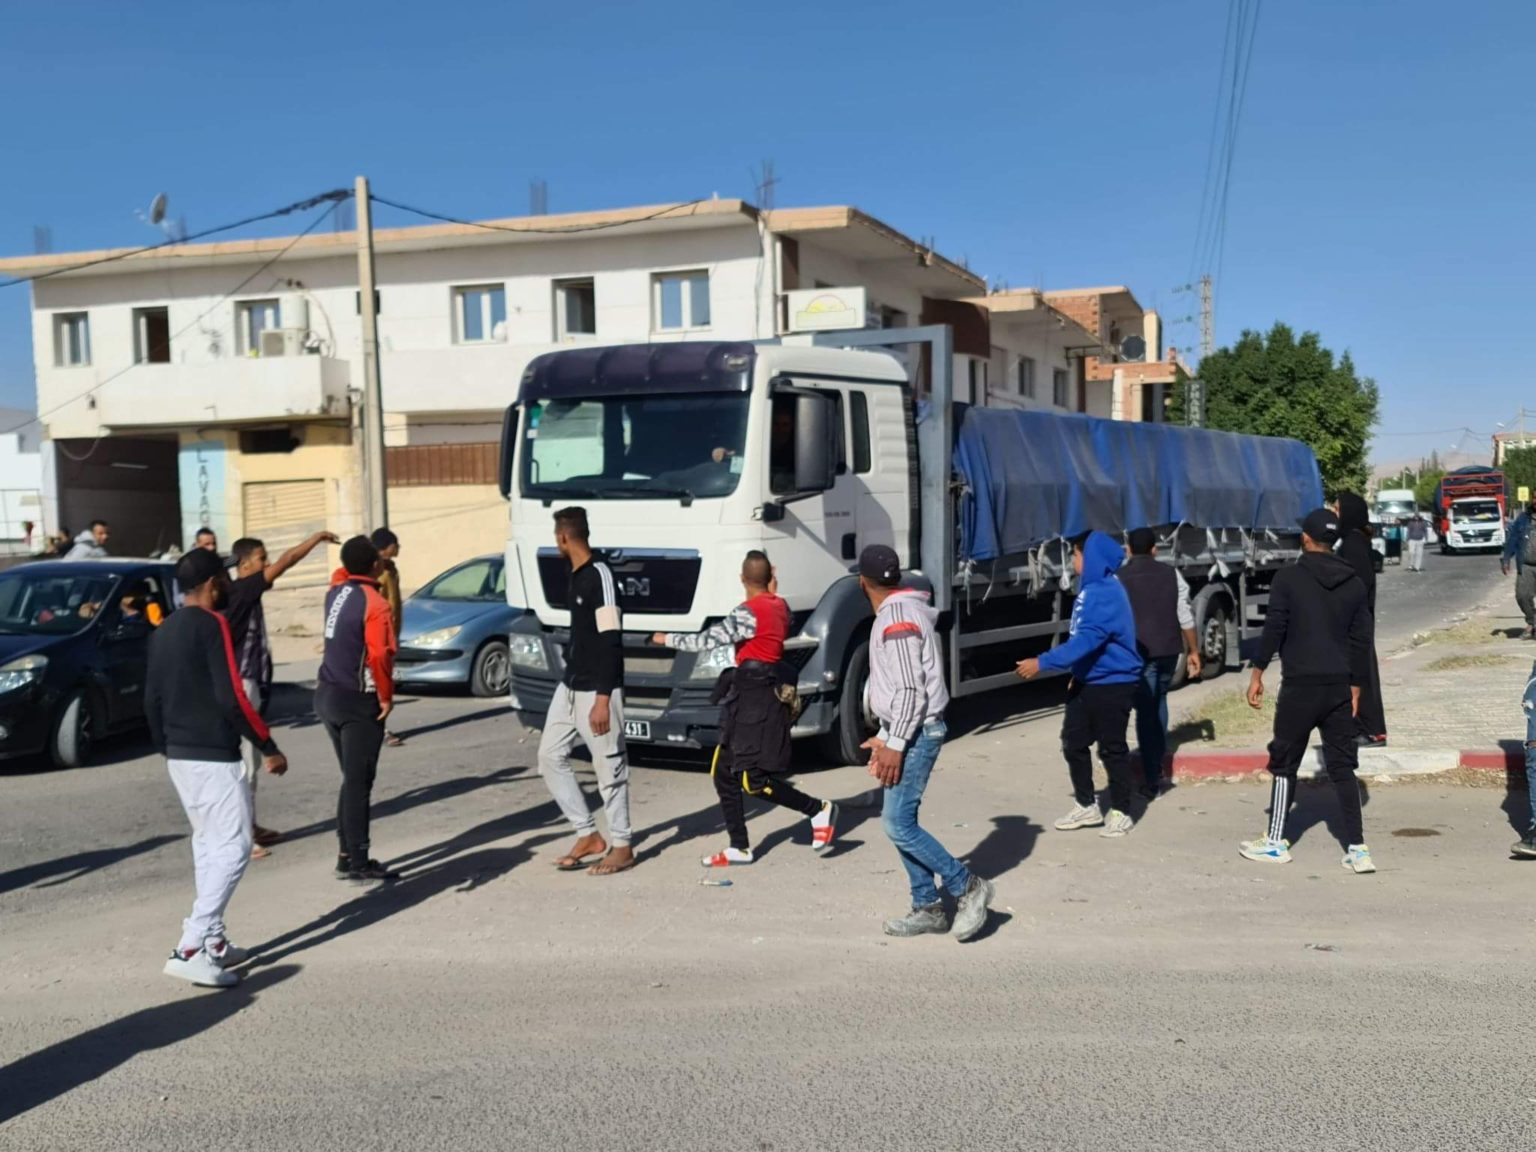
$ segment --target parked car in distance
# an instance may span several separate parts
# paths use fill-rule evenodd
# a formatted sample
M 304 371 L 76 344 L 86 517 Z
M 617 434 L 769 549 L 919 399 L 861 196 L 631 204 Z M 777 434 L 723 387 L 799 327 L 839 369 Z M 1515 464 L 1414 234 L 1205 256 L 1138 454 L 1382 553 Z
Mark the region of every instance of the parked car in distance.
M 46 752 L 57 767 L 76 768 L 87 763 L 94 745 L 104 736 L 143 725 L 149 637 L 153 629 L 174 607 L 174 564 L 163 561 L 105 558 L 79 561 L 43 561 L 19 565 L 0 573 L 0 760 Z
M 474 696 L 491 697 L 508 694 L 510 684 L 508 637 L 511 622 L 523 613 L 507 604 L 504 559 L 500 554 L 471 559 L 445 571 L 405 601 L 395 674 L 398 685 L 466 685 Z

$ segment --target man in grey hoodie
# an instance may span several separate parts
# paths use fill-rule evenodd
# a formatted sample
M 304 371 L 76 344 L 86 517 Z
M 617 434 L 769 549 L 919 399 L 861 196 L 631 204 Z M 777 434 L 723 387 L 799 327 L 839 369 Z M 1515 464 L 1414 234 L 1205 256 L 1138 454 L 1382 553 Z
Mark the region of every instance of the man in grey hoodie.
M 902 572 L 895 551 L 881 544 L 864 549 L 859 562 L 859 581 L 875 613 L 869 644 L 868 708 L 881 721 L 878 734 L 862 746 L 871 753 L 869 772 L 884 786 L 882 824 L 910 878 L 912 909 L 906 916 L 884 922 L 884 933 L 900 938 L 951 930 L 935 882 L 937 876 L 957 905 L 952 932 L 962 942 L 975 936 L 985 925 L 994 885 L 972 873 L 918 824 L 918 810 L 946 735 L 944 715 L 949 700 L 934 625 L 937 615 L 924 591 L 899 588 Z
M 95 520 L 87 531 L 82 532 L 76 537 L 70 550 L 64 557 L 65 560 L 75 560 L 103 558 L 109 555 L 105 547 L 109 537 L 109 528 L 105 521 Z

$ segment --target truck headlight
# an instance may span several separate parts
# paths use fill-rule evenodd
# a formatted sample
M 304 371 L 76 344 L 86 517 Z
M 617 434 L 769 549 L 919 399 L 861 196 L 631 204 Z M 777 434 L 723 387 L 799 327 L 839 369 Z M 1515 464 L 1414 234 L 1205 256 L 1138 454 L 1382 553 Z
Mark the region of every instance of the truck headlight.
M 694 680 L 715 680 L 725 669 L 735 666 L 735 654 L 733 646 L 722 646 L 703 651 L 697 657 L 690 678 Z
M 457 637 L 462 630 L 462 626 L 451 626 L 420 634 L 409 641 L 410 646 L 425 648 L 439 648 L 445 646 Z
M 39 654 L 31 654 L 0 665 L 0 694 L 16 690 L 41 680 L 47 666 L 47 657 Z
M 536 635 L 520 634 L 509 635 L 508 649 L 510 661 L 513 665 L 533 669 L 548 670 L 549 664 L 542 637 Z

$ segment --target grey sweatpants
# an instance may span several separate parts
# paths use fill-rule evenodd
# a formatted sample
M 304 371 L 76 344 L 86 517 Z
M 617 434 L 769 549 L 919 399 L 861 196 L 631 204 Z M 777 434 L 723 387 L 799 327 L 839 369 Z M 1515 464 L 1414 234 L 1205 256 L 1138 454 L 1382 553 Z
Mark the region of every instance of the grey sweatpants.
M 541 773 L 553 797 L 579 836 L 595 831 L 595 817 L 571 766 L 570 754 L 578 735 L 590 752 L 607 821 L 611 846 L 622 847 L 630 845 L 629 774 L 623 731 L 622 689 L 613 693 L 610 700 L 610 728 L 604 736 L 593 735 L 589 717 L 597 695 L 592 692 L 574 692 L 563 683 L 557 687 L 546 716 L 538 757 Z
M 1517 576 L 1515 590 L 1516 600 L 1528 627 L 1536 625 L 1536 564 L 1523 564 Z

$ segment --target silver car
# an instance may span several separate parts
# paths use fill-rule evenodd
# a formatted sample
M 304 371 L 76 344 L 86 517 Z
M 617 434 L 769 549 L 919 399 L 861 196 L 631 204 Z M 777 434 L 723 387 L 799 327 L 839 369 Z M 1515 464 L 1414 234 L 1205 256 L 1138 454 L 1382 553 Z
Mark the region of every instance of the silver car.
M 395 676 L 400 685 L 466 685 L 474 696 L 489 697 L 507 695 L 511 675 L 507 639 L 510 625 L 524 610 L 507 605 L 504 557 L 495 555 L 468 560 L 440 574 L 405 601 Z

